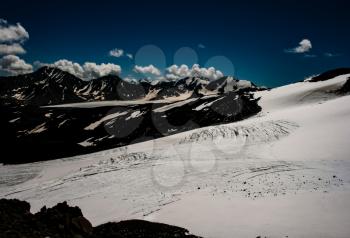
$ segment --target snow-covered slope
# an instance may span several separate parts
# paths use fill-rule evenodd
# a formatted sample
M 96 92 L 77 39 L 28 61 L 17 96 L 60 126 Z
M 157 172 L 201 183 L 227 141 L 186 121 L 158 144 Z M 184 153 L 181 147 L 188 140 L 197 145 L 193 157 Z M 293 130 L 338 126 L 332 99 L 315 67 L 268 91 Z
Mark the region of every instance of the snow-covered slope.
M 223 125 L 207 127 L 129 146 L 87 155 L 52 161 L 22 165 L 0 166 L 0 196 L 21 198 L 30 202 L 34 211 L 45 205 L 53 205 L 65 199 L 71 204 L 78 205 L 85 211 L 85 216 L 96 224 L 108 221 L 140 218 L 172 224 L 188 228 L 193 233 L 208 237 L 350 237 L 350 150 L 348 145 L 350 140 L 350 96 L 334 94 L 346 81 L 350 75 L 343 75 L 321 82 L 303 82 L 285 86 L 268 91 L 256 92 L 256 96 L 261 97 L 260 104 L 263 110 L 259 115 L 242 121 Z
M 317 103 L 321 103 L 326 100 L 337 97 L 334 92 L 342 87 L 345 83 L 350 74 L 345 74 L 326 81 L 314 82 L 310 82 L 306 81 L 288 85 L 273 89 L 269 91 L 262 91 L 254 93 L 258 97 L 263 97 L 259 103 L 262 107 L 264 112 L 268 112 L 286 109 L 290 109 L 292 107 L 298 107 L 303 104 Z

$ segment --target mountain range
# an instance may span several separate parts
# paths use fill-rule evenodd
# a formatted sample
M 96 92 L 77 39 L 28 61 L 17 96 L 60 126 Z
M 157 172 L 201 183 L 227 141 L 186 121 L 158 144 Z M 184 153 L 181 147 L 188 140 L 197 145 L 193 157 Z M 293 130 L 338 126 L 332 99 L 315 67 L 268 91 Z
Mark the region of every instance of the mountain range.
M 82 80 L 71 74 L 56 68 L 45 66 L 32 73 L 22 75 L 7 77 L 0 77 L 0 97 L 3 103 L 21 105 L 34 105 L 38 106 L 93 101 L 118 100 L 130 100 L 141 99 L 154 100 L 180 96 L 185 93 L 189 93 L 194 97 L 198 97 L 231 91 L 248 89 L 250 91 L 264 89 L 258 87 L 249 81 L 239 80 L 229 77 L 224 77 L 217 80 L 211 81 L 205 78 L 197 77 L 189 77 L 178 80 L 150 80 L 130 81 L 124 80 L 116 75 L 109 75 L 87 81 Z
M 228 77 L 212 80 L 200 77 L 189 77 L 177 80 L 160 80 L 156 81 L 142 80 L 137 82 L 124 80 L 117 76 L 110 75 L 88 81 L 81 80 L 73 75 L 57 68 L 43 67 L 32 73 L 9 77 L 0 77 L 0 127 L 4 139 L 2 143 L 7 156 L 1 156 L 0 163 L 20 163 L 53 159 L 89 153 L 136 143 L 182 132 L 202 127 L 238 121 L 257 114 L 261 111 L 257 92 L 268 89 L 260 87 L 251 82 Z M 349 73 L 350 68 L 342 68 L 329 71 L 307 79 L 305 83 L 315 83 Z M 348 80 L 336 93 L 348 93 L 350 88 Z
M 255 85 L 248 81 L 236 79 L 232 77 L 225 77 L 215 80 L 211 80 L 201 77 L 189 77 L 177 80 L 160 80 L 156 81 L 142 80 L 137 82 L 124 80 L 114 75 L 109 75 L 88 81 L 82 80 L 69 73 L 56 68 L 48 67 L 43 67 L 32 73 L 15 76 L 0 78 L 1 122 L 1 129 L 5 138 L 4 147 L 11 151 L 12 157 L 2 157 L 0 162 L 9 163 L 18 163 L 52 159 L 88 153 L 116 147 L 169 135 L 205 126 L 240 120 L 260 112 L 260 108 L 257 103 L 258 99 L 254 98 L 252 92 L 266 89 Z M 13 151 L 13 147 L 18 148 Z

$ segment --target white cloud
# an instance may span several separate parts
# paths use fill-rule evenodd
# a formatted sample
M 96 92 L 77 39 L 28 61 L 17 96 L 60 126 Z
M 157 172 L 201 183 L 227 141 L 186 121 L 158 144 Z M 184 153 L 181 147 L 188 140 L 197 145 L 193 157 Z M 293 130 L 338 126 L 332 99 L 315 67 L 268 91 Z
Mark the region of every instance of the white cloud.
M 125 52 L 123 49 L 114 48 L 116 49 L 113 49 L 109 51 L 109 55 L 113 57 L 117 57 L 117 58 L 125 56 L 130 59 L 133 59 L 133 54 Z
M 205 68 L 201 68 L 198 64 L 194 64 L 191 69 L 186 65 L 180 65 L 182 66 L 174 65 L 173 65 L 167 68 L 167 70 L 168 74 L 166 74 L 166 78 L 173 79 L 178 79 L 186 77 L 203 77 L 207 78 L 211 80 L 215 80 L 220 78 L 224 76 L 222 72 L 218 70 L 217 70 L 213 67 Z
M 109 55 L 114 57 L 119 58 L 124 56 L 130 58 L 128 59 L 132 59 L 134 58 L 133 54 L 129 53 L 126 52 L 122 49 L 115 48 L 115 49 L 109 51 Z
M 304 57 L 307 58 L 315 58 L 318 56 L 314 54 L 305 54 Z
M 8 55 L 13 54 L 11 55 L 18 54 L 25 54 L 26 52 L 24 48 L 19 44 L 18 43 L 15 43 L 11 44 L 0 44 L 0 55 Z
M 15 58 L 12 56 L 19 54 L 23 54 L 27 53 L 21 44 L 29 38 L 29 34 L 23 27 L 20 23 L 13 25 L 9 24 L 7 20 L 3 19 L 0 19 L 0 55 L 7 55 L 1 59 L 3 59 L 3 62 L 9 63 L 11 61 L 15 67 L 19 66 L 19 68 L 22 66 L 24 67 L 24 72 L 27 72 L 26 67 L 28 70 L 28 65 L 24 61 L 17 57 Z M 13 71 L 13 73 L 11 68 L 9 71 L 2 69 L 11 74 L 16 74 L 17 72 Z M 20 68 L 17 73 L 21 73 Z
M 325 58 L 326 57 L 330 57 L 328 58 L 333 57 L 337 57 L 342 55 L 338 53 L 331 53 L 328 52 L 324 53 Z
M 146 73 L 158 76 L 162 75 L 161 74 L 160 70 L 151 64 L 152 65 L 146 66 L 141 66 L 135 65 L 134 70 L 137 73 L 148 74 Z
M 110 50 L 109 55 L 115 57 L 120 57 L 124 55 L 124 50 L 115 48 L 116 49 Z
M 285 52 L 290 53 L 304 53 L 308 52 L 312 49 L 312 45 L 310 40 L 308 39 L 303 39 L 303 40 L 299 42 L 299 46 L 298 46 L 294 48 L 285 50 Z
M 73 62 L 65 59 L 61 59 L 51 64 L 41 64 L 41 66 L 45 65 L 53 67 L 56 67 L 62 70 L 70 73 L 80 78 L 83 78 L 84 72 L 83 68 L 82 67 L 79 63 Z
M 61 59 L 51 64 L 42 63 L 40 62 L 36 62 L 34 63 L 37 67 L 46 66 L 56 67 L 62 70 L 70 73 L 78 77 L 86 80 L 100 77 L 105 76 L 110 74 L 115 75 L 119 75 L 121 72 L 121 67 L 118 65 L 110 63 L 107 63 L 97 64 L 93 62 L 85 62 L 82 66 L 78 63 L 70 61 L 65 59 Z
M 29 38 L 29 34 L 28 33 L 23 26 L 19 23 L 18 23 L 15 25 L 10 25 L 6 20 L 2 19 L 0 19 L 0 42 L 18 42 L 16 41 L 22 42 L 28 39 Z
M 167 73 L 168 71 L 167 78 L 171 79 L 182 78 L 187 77 L 191 75 L 191 72 L 188 66 L 183 64 L 184 65 L 179 66 L 177 65 L 173 65 L 167 68 Z
M 0 59 L 0 71 L 6 72 L 7 73 L 11 75 L 14 75 L 28 73 L 32 72 L 33 68 L 32 65 L 31 65 L 27 63 L 22 59 L 21 60 L 18 56 L 12 55 L 7 55 L 1 58 Z
M 200 43 L 199 45 L 198 43 L 198 48 L 202 49 L 206 48 L 206 46 Z
M 139 81 L 133 77 L 129 76 L 122 79 L 124 80 L 124 81 L 132 83 L 138 83 Z
M 115 75 L 119 75 L 121 72 L 121 67 L 118 65 L 117 65 L 110 63 L 104 64 L 106 63 L 98 64 L 91 62 L 87 62 L 83 64 L 84 76 L 83 78 L 90 79 L 105 76 L 110 74 Z

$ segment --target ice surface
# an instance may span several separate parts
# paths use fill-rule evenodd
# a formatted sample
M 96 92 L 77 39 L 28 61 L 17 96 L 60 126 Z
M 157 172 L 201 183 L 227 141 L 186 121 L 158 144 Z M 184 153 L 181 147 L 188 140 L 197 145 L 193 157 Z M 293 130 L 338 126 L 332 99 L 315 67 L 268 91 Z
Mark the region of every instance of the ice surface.
M 302 82 L 255 94 L 261 98 L 260 103 L 263 109 L 259 115 L 239 122 L 198 129 L 154 140 L 92 154 L 57 160 L 23 165 L 0 166 L 0 197 L 19 198 L 30 202 L 34 211 L 38 210 L 44 205 L 53 205 L 64 200 L 73 205 L 78 205 L 84 210 L 84 215 L 96 225 L 104 222 L 138 218 L 168 223 L 188 228 L 193 233 L 208 237 L 349 237 L 350 233 L 350 151 L 349 147 L 350 135 L 350 96 L 340 96 L 331 92 L 342 86 L 349 75 L 345 75 L 321 82 Z

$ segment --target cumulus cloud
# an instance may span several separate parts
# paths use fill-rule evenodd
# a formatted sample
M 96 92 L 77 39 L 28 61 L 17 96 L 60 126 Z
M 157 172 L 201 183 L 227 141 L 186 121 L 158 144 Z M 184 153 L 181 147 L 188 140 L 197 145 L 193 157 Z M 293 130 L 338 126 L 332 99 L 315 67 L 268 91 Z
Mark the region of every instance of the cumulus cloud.
M 12 44 L 0 44 L 0 55 L 6 55 L 25 54 L 26 52 L 24 48 L 19 44 L 18 43 L 14 43 Z
M 124 80 L 124 81 L 137 84 L 139 81 L 133 77 L 129 76 L 122 79 Z
M 107 63 L 97 64 L 93 62 L 85 62 L 82 66 L 78 63 L 70 61 L 65 59 L 61 59 L 51 64 L 48 64 L 39 62 L 35 62 L 36 67 L 47 66 L 56 67 L 62 70 L 70 73 L 80 78 L 87 80 L 104 76 L 111 74 L 112 75 L 119 75 L 121 72 L 121 67 L 118 65 L 110 63 Z
M 52 64 L 47 64 L 47 65 L 52 67 L 56 67 L 62 70 L 70 73 L 78 77 L 83 78 L 84 74 L 84 71 L 82 66 L 78 63 L 70 61 L 65 59 L 62 59 L 57 61 Z
M 110 56 L 119 58 L 124 56 L 130 59 L 133 59 L 133 54 L 125 52 L 123 49 L 121 49 L 116 48 L 111 50 L 110 49 L 109 54 Z
M 118 65 L 110 63 L 104 64 L 106 63 L 98 64 L 91 62 L 87 62 L 83 64 L 84 75 L 83 79 L 84 78 L 88 79 L 100 77 L 111 74 L 114 75 L 119 75 L 121 72 L 121 67 Z
M 25 29 L 20 23 L 18 23 L 14 25 L 8 24 L 8 22 L 6 20 L 2 19 L 0 19 L 0 42 L 22 42 L 28 39 L 29 38 L 29 34 Z
M 300 41 L 298 46 L 294 48 L 285 50 L 285 52 L 290 53 L 304 53 L 308 52 L 312 49 L 312 45 L 310 40 L 308 39 L 304 39 Z
M 174 65 L 173 65 L 167 68 L 167 71 L 166 78 L 171 79 L 178 79 L 186 77 L 203 77 L 207 78 L 211 80 L 215 80 L 220 78 L 224 76 L 222 72 L 218 70 L 217 70 L 213 67 L 206 68 L 202 67 L 202 69 L 198 64 L 194 64 L 191 69 L 186 65 L 180 65 L 182 66 Z
M 31 72 L 33 67 L 29 64 L 28 64 L 23 60 L 14 55 L 21 54 L 25 54 L 26 52 L 22 46 L 23 42 L 29 38 L 29 34 L 20 23 L 14 24 L 9 24 L 7 20 L 3 19 L 0 19 L 0 55 L 6 55 L 1 58 L 1 71 L 12 75 Z
M 115 48 L 115 49 L 110 50 L 109 55 L 115 57 L 119 58 L 120 57 L 124 55 L 124 51 L 123 49 L 119 49 Z
M 152 64 L 148 66 L 140 66 L 136 65 L 134 68 L 134 72 L 139 73 L 146 74 L 150 74 L 158 76 L 162 75 L 161 74 L 160 70 L 153 65 Z
M 1 58 L 0 59 L 0 71 L 2 71 L 10 75 L 14 75 L 28 73 L 32 72 L 33 68 L 32 65 L 31 65 L 27 63 L 22 59 L 17 56 L 13 55 L 7 55 Z
M 167 73 L 166 77 L 171 79 L 175 79 L 187 77 L 191 75 L 191 71 L 188 66 L 183 64 L 184 65 L 179 66 L 177 65 L 173 65 L 167 68 L 168 75 Z

